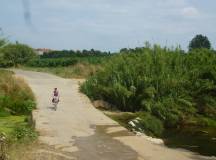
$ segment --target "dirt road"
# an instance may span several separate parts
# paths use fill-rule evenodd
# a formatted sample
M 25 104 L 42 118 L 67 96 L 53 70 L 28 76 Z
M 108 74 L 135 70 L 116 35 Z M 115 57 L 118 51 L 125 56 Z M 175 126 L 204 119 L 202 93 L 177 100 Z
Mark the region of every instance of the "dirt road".
M 36 151 L 38 157 L 45 157 L 49 154 L 49 159 L 95 160 L 202 160 L 215 159 L 208 157 L 203 157 L 191 152 L 178 149 L 170 149 L 162 145 L 153 144 L 153 143 L 141 137 L 133 135 L 114 121 L 107 117 L 101 112 L 94 108 L 88 98 L 79 92 L 79 80 L 73 79 L 72 80 L 60 78 L 50 74 L 35 72 L 16 70 L 14 70 L 18 76 L 23 77 L 29 84 L 36 96 L 38 104 L 38 109 L 33 113 L 36 124 L 36 128 L 40 134 L 39 141 L 48 147 L 42 148 Z M 54 111 L 50 102 L 52 90 L 56 86 L 60 92 L 60 103 L 56 112 Z M 40 160 L 45 158 L 36 158 Z

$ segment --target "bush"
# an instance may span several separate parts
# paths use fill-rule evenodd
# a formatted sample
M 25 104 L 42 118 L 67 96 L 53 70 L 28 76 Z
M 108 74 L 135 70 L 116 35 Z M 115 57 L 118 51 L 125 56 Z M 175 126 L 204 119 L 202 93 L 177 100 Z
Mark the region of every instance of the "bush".
M 186 116 L 193 116 L 197 114 L 201 114 L 210 118 L 216 117 L 216 108 L 215 104 L 216 88 L 216 55 L 213 51 L 206 49 L 199 49 L 190 51 L 188 54 L 183 53 L 179 48 L 173 50 L 166 48 L 162 48 L 156 45 L 152 47 L 148 46 L 141 48 L 122 50 L 122 52 L 111 57 L 105 65 L 105 67 L 87 80 L 81 87 L 81 91 L 88 95 L 92 99 L 101 99 L 106 101 L 117 107 L 121 111 L 129 112 L 146 111 L 162 120 L 168 127 L 173 127 L 179 124 L 182 120 L 182 115 Z
M 19 43 L 15 44 L 9 44 L 2 48 L 2 57 L 0 61 L 0 65 L 1 67 L 16 66 L 19 64 L 23 64 L 28 62 L 31 59 L 36 56 L 36 54 L 32 48 L 28 46 L 23 44 L 18 44 Z
M 201 116 L 202 117 L 198 116 L 200 117 L 196 117 L 196 121 L 197 125 L 201 126 L 202 127 L 216 127 L 216 120 L 212 120 L 212 119 Z
M 167 116 L 167 112 L 168 110 L 160 103 L 156 103 L 152 108 L 152 114 L 159 118 L 160 119 L 164 121 L 165 121 Z
M 13 102 L 8 108 L 12 110 L 14 114 L 19 114 L 23 115 L 21 114 L 26 114 L 26 115 L 31 113 L 33 109 L 37 108 L 36 107 L 36 105 L 34 101 L 30 100 L 23 101 L 21 100 L 17 100 Z M 7 101 L 6 103 L 8 103 Z
M 12 134 L 12 138 L 16 140 L 33 140 L 37 138 L 37 133 L 31 128 L 27 126 L 19 126 L 15 128 Z
M 14 77 L 11 72 L 7 71 L 1 71 L 0 74 L 0 110 L 5 110 L 9 111 L 13 114 L 18 114 L 20 115 L 25 114 L 29 114 L 36 106 L 34 96 L 31 90 L 28 86 L 23 79 Z
M 27 142 L 27 143 L 31 142 L 37 138 L 37 134 L 31 126 L 30 122 L 28 118 L 31 112 L 36 106 L 34 99 L 34 96 L 31 90 L 28 86 L 23 79 L 15 77 L 12 72 L 5 70 L 0 70 L 0 117 L 1 121 L 0 126 L 0 132 L 4 132 L 6 136 L 5 135 L 6 141 L 7 143 L 2 142 L 2 138 L 0 133 L 0 159 L 4 160 L 8 159 L 7 154 L 11 151 L 11 147 L 15 144 L 20 144 L 20 142 Z
M 179 122 L 180 122 L 180 118 L 179 115 L 175 114 L 174 114 L 170 113 L 172 114 L 167 114 L 167 116 L 165 122 L 165 127 L 168 128 L 172 128 L 178 126 Z
M 137 124 L 137 128 L 141 128 L 145 132 L 148 134 L 150 134 L 156 136 L 161 136 L 163 132 L 163 130 L 164 130 L 162 121 L 161 121 L 157 118 L 156 117 L 146 113 L 141 113 L 139 116 L 138 122 Z
M 9 67 L 13 66 L 13 63 L 10 61 L 4 61 L 6 60 L 2 57 L 0 57 L 0 67 L 3 68 Z

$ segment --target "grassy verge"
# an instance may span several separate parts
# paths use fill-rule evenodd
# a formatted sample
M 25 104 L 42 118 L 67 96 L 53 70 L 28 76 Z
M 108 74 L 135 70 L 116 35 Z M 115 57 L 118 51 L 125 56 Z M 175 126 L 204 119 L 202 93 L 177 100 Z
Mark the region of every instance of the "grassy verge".
M 0 122 L 0 132 L 2 132 L 9 136 L 12 136 L 12 134 L 14 130 L 17 126 L 20 126 L 27 125 L 27 122 L 25 122 L 26 116 L 17 116 L 9 115 L 2 117 L 1 115 Z
M 1 151 L 0 155 L 0 159 L 4 160 L 8 159 L 7 154 L 11 160 L 10 155 L 15 152 L 21 148 L 30 144 L 37 139 L 37 133 L 35 132 L 30 120 L 32 110 L 36 107 L 34 96 L 31 90 L 28 86 L 23 79 L 15 77 L 11 71 L 0 70 L 0 147 Z

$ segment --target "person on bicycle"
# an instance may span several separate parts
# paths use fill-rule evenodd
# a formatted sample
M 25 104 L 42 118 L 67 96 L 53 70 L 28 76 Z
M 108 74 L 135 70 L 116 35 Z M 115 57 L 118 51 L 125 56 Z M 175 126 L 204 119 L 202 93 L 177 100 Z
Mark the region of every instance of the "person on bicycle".
M 57 88 L 54 88 L 53 94 L 53 98 L 52 101 L 54 101 L 54 98 L 57 98 L 59 103 L 59 92 Z

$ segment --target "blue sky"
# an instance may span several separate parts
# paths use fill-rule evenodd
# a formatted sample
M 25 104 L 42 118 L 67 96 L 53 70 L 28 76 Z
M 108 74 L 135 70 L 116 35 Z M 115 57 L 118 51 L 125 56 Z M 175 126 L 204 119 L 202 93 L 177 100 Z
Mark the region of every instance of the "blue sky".
M 93 48 L 103 50 L 117 51 L 121 48 L 142 46 L 146 41 L 163 45 L 174 46 L 180 44 L 182 48 L 186 49 L 190 40 L 197 34 L 203 34 L 207 36 L 211 42 L 213 47 L 216 48 L 216 0 L 126 0 L 22 0 L 1 0 L 0 13 L 0 27 L 2 28 L 4 35 L 8 36 L 10 40 L 17 41 L 28 44 L 35 48 L 68 49 L 89 49 Z M 24 13 L 28 12 L 28 4 L 27 9 L 23 7 L 23 2 L 29 1 L 29 9 L 31 16 L 30 21 L 25 21 Z

